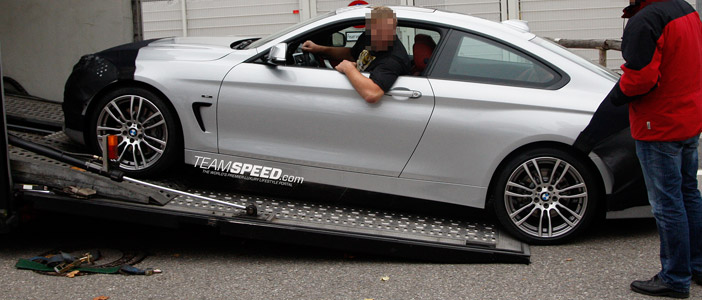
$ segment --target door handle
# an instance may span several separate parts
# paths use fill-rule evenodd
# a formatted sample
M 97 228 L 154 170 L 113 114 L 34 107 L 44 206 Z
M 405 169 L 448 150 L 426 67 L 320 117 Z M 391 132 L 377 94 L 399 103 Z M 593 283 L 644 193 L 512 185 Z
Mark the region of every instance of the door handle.
M 398 88 L 394 88 L 387 92 L 386 95 L 391 95 L 394 99 L 402 101 L 407 100 L 411 98 L 414 99 L 418 98 L 422 96 L 422 93 L 419 91 L 407 89 L 407 88 L 400 87 Z

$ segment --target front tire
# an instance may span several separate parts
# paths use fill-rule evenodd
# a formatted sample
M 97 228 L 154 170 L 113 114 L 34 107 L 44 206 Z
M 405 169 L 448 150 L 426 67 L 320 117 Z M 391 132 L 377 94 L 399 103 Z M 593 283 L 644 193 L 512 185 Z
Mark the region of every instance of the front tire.
M 509 160 L 499 173 L 493 194 L 495 212 L 502 225 L 511 233 L 523 241 L 533 244 L 552 244 L 561 243 L 578 235 L 589 226 L 596 214 L 598 199 L 600 195 L 600 188 L 592 170 L 578 158 L 564 150 L 543 148 L 529 150 Z
M 177 162 L 178 154 L 182 150 L 179 132 L 180 128 L 175 118 L 175 114 L 161 97 L 150 91 L 142 88 L 129 87 L 117 89 L 101 97 L 92 111 L 89 126 L 88 140 L 96 153 L 102 153 L 102 141 L 106 135 L 117 135 L 119 139 L 117 152 L 119 168 L 128 175 L 142 177 L 161 173 Z

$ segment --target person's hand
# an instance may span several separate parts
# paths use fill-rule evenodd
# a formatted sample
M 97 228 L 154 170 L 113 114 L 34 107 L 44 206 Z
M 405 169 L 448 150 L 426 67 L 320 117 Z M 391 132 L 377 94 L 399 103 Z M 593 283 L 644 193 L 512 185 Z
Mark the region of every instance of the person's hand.
M 354 62 L 351 62 L 347 60 L 344 60 L 336 66 L 335 69 L 340 72 L 344 74 L 346 74 L 350 69 L 356 70 L 357 66 L 358 65 Z
M 319 51 L 319 46 L 315 43 L 309 40 L 308 40 L 304 42 L 301 47 L 302 50 L 307 52 L 316 53 Z

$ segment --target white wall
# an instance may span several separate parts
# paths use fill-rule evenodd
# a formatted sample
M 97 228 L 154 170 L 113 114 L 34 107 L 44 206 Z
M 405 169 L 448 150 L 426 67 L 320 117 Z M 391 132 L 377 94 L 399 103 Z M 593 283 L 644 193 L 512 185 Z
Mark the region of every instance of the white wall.
M 4 75 L 12 77 L 21 83 L 30 94 L 53 100 L 62 101 L 64 84 L 74 65 L 82 55 L 95 52 L 133 40 L 132 8 L 130 0 L 0 0 L 0 42 L 3 47 L 2 63 Z
M 310 17 L 349 5 L 353 0 L 259 0 L 254 4 L 245 0 L 151 0 L 142 4 L 145 38 L 188 35 L 192 36 L 215 35 L 224 36 L 229 35 L 264 36 Z M 621 38 L 623 21 L 620 17 L 622 9 L 628 4 L 628 0 L 434 0 L 365 0 L 372 5 L 410 5 L 464 13 L 498 22 L 509 19 L 520 19 L 528 21 L 532 31 L 538 35 L 552 38 L 587 39 Z M 623 61 L 618 51 L 608 51 L 608 66 L 617 70 Z M 599 50 L 572 49 L 574 52 L 596 63 L 598 62 Z M 310 13 L 304 12 L 307 7 Z M 187 18 L 183 22 L 183 14 Z M 297 9 L 300 13 L 294 14 Z
M 175 36 L 229 36 L 233 35 L 250 36 L 264 36 L 291 26 L 301 21 L 301 16 L 303 9 L 299 0 L 259 0 L 254 2 L 247 0 L 214 0 L 198 1 L 171 0 L 167 1 L 156 1 L 142 2 L 142 8 L 144 39 Z M 183 8 L 185 8 L 185 16 L 187 21 L 183 22 Z M 182 30 L 184 25 L 187 30 Z
M 574 39 L 618 39 L 622 37 L 625 20 L 621 18 L 622 10 L 629 1 L 617 0 L 520 0 L 520 18 L 527 21 L 533 33 L 543 37 Z M 607 67 L 618 70 L 624 62 L 619 51 L 608 51 Z M 599 50 L 570 49 L 574 52 L 596 63 L 598 62 Z M 694 7 L 696 6 L 695 0 L 686 0 Z

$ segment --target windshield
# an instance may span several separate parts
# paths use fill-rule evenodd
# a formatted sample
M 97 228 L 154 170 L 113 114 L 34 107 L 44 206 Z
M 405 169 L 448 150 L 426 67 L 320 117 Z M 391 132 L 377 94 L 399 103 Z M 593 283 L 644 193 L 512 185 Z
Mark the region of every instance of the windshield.
M 330 16 L 335 15 L 336 11 L 331 11 L 331 12 L 311 18 L 296 24 L 290 27 L 288 27 L 280 31 L 258 40 L 248 45 L 245 49 L 251 49 L 259 47 L 271 41 L 276 39 L 297 29 L 322 19 Z
M 575 54 L 571 52 L 566 48 L 552 41 L 545 39 L 541 38 L 537 36 L 531 41 L 555 53 L 560 55 L 565 58 L 602 76 L 608 78 L 612 79 L 615 81 L 619 80 L 620 75 L 598 64 L 593 63 L 582 57 Z

